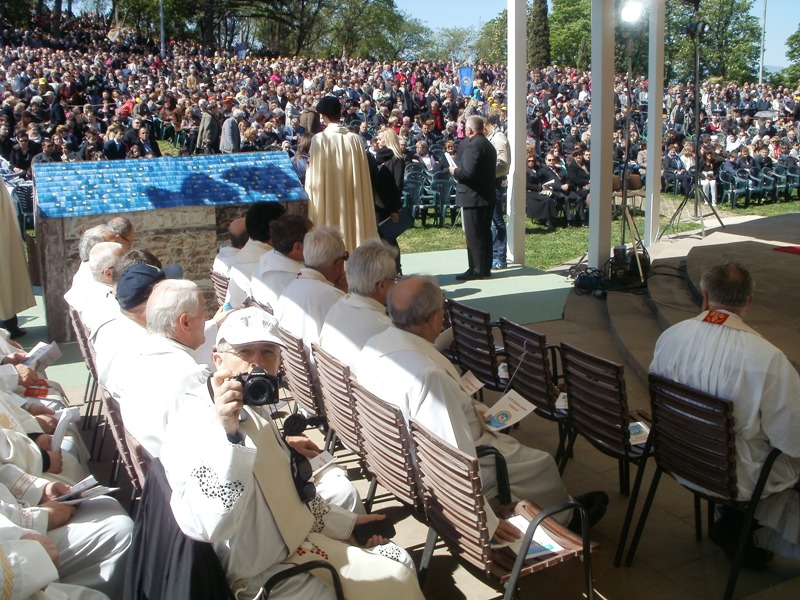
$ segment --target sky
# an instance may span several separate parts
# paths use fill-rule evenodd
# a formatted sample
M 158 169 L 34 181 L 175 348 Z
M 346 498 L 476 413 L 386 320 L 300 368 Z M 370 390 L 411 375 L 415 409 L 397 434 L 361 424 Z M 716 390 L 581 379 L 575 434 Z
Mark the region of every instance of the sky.
M 395 0 L 396 7 L 401 10 L 420 20 L 430 28 L 480 26 L 497 16 L 507 5 L 507 0 L 454 0 L 435 2 L 428 0 Z M 788 65 L 788 60 L 785 56 L 785 40 L 798 29 L 800 22 L 800 11 L 797 0 L 753 0 L 753 13 L 761 23 L 763 12 L 763 3 L 767 2 L 766 36 L 764 65 L 782 68 Z

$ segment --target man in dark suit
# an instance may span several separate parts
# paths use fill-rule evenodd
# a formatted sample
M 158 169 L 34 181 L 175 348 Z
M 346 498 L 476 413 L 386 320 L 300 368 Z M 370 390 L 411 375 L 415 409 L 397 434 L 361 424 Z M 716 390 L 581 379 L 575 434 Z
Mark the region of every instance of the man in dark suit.
M 589 164 L 585 159 L 584 150 L 579 144 L 573 152 L 573 160 L 568 164 L 566 178 L 570 187 L 569 202 L 565 208 L 565 212 L 568 216 L 568 222 L 574 221 L 578 222 L 582 225 L 588 225 L 588 221 L 586 217 L 586 207 L 590 184 L 589 175 Z
M 493 208 L 495 203 L 495 180 L 496 150 L 484 135 L 484 120 L 481 116 L 473 115 L 466 120 L 466 139 L 460 144 L 456 167 L 450 167 L 450 171 L 457 182 L 456 197 L 456 205 L 463 209 L 463 221 L 467 244 L 469 268 L 465 273 L 455 276 L 457 280 L 464 281 L 489 278 L 491 274 L 492 252 L 492 234 L 491 229 Z
M 552 197 L 555 201 L 557 207 L 564 207 L 567 224 L 567 228 L 573 226 L 573 216 L 567 204 L 567 200 L 570 189 L 569 183 L 567 179 L 567 174 L 557 167 L 554 156 L 550 151 L 545 156 L 545 166 L 539 171 L 539 179 L 542 187 L 542 191 L 550 191 Z
M 50 103 L 49 108 L 49 124 L 46 131 L 48 135 L 52 135 L 55 131 L 57 126 L 66 123 L 66 115 L 64 109 L 56 95 L 53 91 L 47 91 L 44 95 L 44 100 Z

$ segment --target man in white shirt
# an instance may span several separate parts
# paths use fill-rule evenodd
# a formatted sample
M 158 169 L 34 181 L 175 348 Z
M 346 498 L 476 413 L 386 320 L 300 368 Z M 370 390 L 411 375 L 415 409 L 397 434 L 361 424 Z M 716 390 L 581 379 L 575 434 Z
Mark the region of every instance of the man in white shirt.
M 435 280 L 418 276 L 401 280 L 390 289 L 387 301 L 388 311 L 394 325 L 368 340 L 356 365 L 355 374 L 361 385 L 382 399 L 398 406 L 407 420 L 413 417 L 441 438 L 472 456 L 477 456 L 476 447 L 487 444 L 496 448 L 506 460 L 512 499 L 516 501 L 527 499 L 542 507 L 554 506 L 570 499 L 552 456 L 545 452 L 524 446 L 510 436 L 484 427 L 483 415 L 488 407 L 474 399 L 462 388 L 458 370 L 432 345 L 441 331 L 445 308 L 444 296 Z M 493 456 L 480 459 L 482 489 L 489 502 L 497 501 L 497 478 Z M 591 492 L 575 499 L 585 505 L 591 526 L 603 516 L 609 498 L 604 492 Z M 499 527 L 497 534 L 502 538 L 512 526 L 495 520 L 490 526 Z M 568 527 L 577 531 L 581 523 L 579 515 L 575 511 Z M 568 515 L 563 514 L 559 520 L 568 520 Z
M 98 328 L 91 339 L 94 349 L 99 382 L 113 396 L 119 400 L 133 359 L 147 339 L 145 310 L 147 301 L 155 285 L 165 279 L 177 278 L 177 270 L 173 264 L 163 270 L 156 266 L 142 262 L 129 263 L 127 253 L 116 266 L 121 267 L 123 262 L 128 265 L 123 269 L 114 268 L 114 277 L 118 277 L 115 296 L 119 307 L 119 314 L 116 318 L 105 323 Z M 130 257 L 135 260 L 145 260 L 144 258 Z
M 303 249 L 304 266 L 300 271 L 297 278 L 286 287 L 275 308 L 275 315 L 281 327 L 303 340 L 310 357 L 310 345 L 317 342 L 327 313 L 338 300 L 344 297 L 347 284 L 345 274 L 345 262 L 349 259 L 340 231 L 334 227 L 327 226 L 310 231 L 305 235 Z
M 49 549 L 48 554 L 57 558 L 58 576 L 62 582 L 92 588 L 105 594 L 110 598 L 122 598 L 125 558 L 130 543 L 133 523 L 117 501 L 107 495 L 84 500 L 76 506 L 67 505 L 55 499 L 71 490 L 69 485 L 58 482 L 50 482 L 26 473 L 14 465 L 2 465 L 0 469 L 0 514 L 15 526 L 30 530 L 39 536 L 46 536 L 50 543 L 44 542 Z
M 755 532 L 756 541 L 762 548 L 749 545 L 745 552 L 745 563 L 760 569 L 772 556 L 764 548 L 795 559 L 800 558 L 800 498 L 795 487 L 800 473 L 800 375 L 784 354 L 744 323 L 743 317 L 752 303 L 754 285 L 748 270 L 737 262 L 714 266 L 702 276 L 703 312 L 696 317 L 671 326 L 659 337 L 650 368 L 651 372 L 732 402 L 736 436 L 738 496 L 750 499 L 764 461 L 774 447 L 783 451 L 773 466 L 755 516 L 762 527 Z M 737 540 L 741 516 L 729 510 L 723 513 L 711 532 L 712 539 L 732 556 L 731 540 Z
M 307 218 L 296 215 L 284 215 L 270 223 L 270 233 L 273 249 L 261 257 L 258 268 L 254 271 L 251 281 L 251 296 L 260 303 L 274 308 L 278 299 L 288 285 L 297 278 L 298 274 L 303 267 L 303 242 L 306 233 L 312 229 L 313 225 Z
M 0 561 L 9 568 L 0 569 L 0 588 L 9 590 L 10 594 L 3 597 L 12 600 L 24 600 L 43 590 L 45 595 L 39 594 L 36 597 L 70 600 L 109 600 L 104 594 L 88 588 L 59 583 L 57 567 L 60 558 L 57 548 L 51 539 L 31 529 L 20 527 L 4 516 L 0 516 L 0 551 L 4 556 Z
M 220 248 L 214 260 L 211 270 L 229 278 L 229 272 L 234 259 L 238 252 L 244 247 L 248 240 L 248 236 L 245 224 L 245 218 L 241 217 L 231 221 L 228 229 L 230 244 Z
M 79 313 L 81 320 L 91 335 L 98 326 L 114 317 L 119 311 L 113 295 L 112 284 L 112 271 L 115 264 L 126 251 L 121 244 L 114 242 L 100 242 L 92 247 L 88 262 L 92 280 L 71 293 L 69 299 L 70 305 Z
M 326 315 L 319 339 L 319 345 L 347 366 L 353 367 L 365 343 L 373 336 L 391 326 L 391 320 L 386 313 L 386 301 L 389 290 L 395 282 L 397 276 L 396 261 L 397 252 L 395 248 L 378 240 L 370 240 L 358 247 L 352 254 L 348 262 L 347 277 L 349 293 L 335 303 Z
M 205 304 L 202 292 L 193 282 L 186 280 L 166 280 L 157 283 L 147 302 L 146 313 L 148 335 L 128 364 L 128 374 L 120 400 L 121 413 L 126 430 L 154 457 L 159 457 L 167 422 L 180 404 L 187 389 L 206 378 L 205 369 L 196 363 L 195 350 L 204 343 Z
M 381 515 L 358 515 L 324 501 L 300 474 L 304 457 L 288 451 L 274 425 L 251 406 L 243 405 L 243 386 L 237 375 L 260 362 L 271 372 L 277 368 L 279 340 L 275 320 L 264 312 L 247 309 L 231 313 L 219 329 L 220 344 L 215 355 L 218 369 L 209 381 L 212 395 L 205 384 L 196 387 L 196 402 L 188 398 L 170 421 L 161 457 L 172 491 L 171 506 L 178 525 L 189 537 L 213 543 L 236 598 L 255 598 L 266 580 L 280 571 L 313 558 L 326 560 L 339 571 L 346 597 L 353 600 L 373 598 L 380 594 L 390 598 L 423 600 L 407 553 L 377 535 L 369 541 L 369 551 L 349 544 L 354 526 L 382 519 Z M 270 597 L 298 600 L 328 600 L 334 597 L 332 589 L 311 573 L 290 578 L 274 589 Z M 300 452 L 310 449 L 299 445 Z M 386 557 L 397 556 L 397 562 Z
M 269 244 L 270 238 L 269 227 L 270 221 L 279 217 L 285 213 L 285 208 L 277 202 L 263 202 L 252 205 L 246 214 L 245 221 L 246 228 L 249 239 L 244 246 L 234 257 L 229 273 L 230 280 L 223 308 L 227 310 L 240 307 L 250 292 L 250 280 L 253 272 L 259 263 L 260 257 L 273 248 Z

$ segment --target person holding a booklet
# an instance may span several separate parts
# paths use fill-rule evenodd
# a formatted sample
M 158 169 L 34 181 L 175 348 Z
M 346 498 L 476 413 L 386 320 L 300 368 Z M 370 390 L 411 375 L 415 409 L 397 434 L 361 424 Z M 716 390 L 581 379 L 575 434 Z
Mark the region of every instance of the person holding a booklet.
M 325 560 L 338 569 L 346 597 L 356 600 L 379 597 L 423 600 L 409 554 L 379 535 L 368 536 L 363 547 L 356 547 L 354 535 L 361 526 L 382 522 L 382 515 L 357 514 L 321 498 L 327 474 L 316 479 L 307 457 L 317 458 L 318 448 L 304 437 L 282 437 L 274 423 L 247 400 L 240 375 L 261 366 L 277 392 L 276 375 L 282 342 L 277 334 L 277 321 L 269 314 L 254 307 L 232 312 L 220 327 L 214 359 L 217 370 L 207 384 L 197 387 L 170 421 L 161 457 L 172 491 L 171 504 L 175 519 L 187 536 L 212 543 L 226 571 L 229 584 L 237 598 L 254 598 L 267 578 L 293 565 L 316 559 Z M 291 578 L 277 587 L 269 597 L 316 600 L 329 600 L 335 596 L 320 570 Z
M 542 507 L 557 505 L 570 499 L 552 456 L 545 452 L 524 446 L 510 436 L 499 432 L 486 423 L 487 406 L 477 401 L 468 393 L 456 368 L 433 344 L 441 330 L 445 309 L 445 300 L 436 280 L 417 276 L 398 281 L 389 291 L 387 307 L 394 326 L 374 336 L 366 343 L 354 370 L 360 384 L 382 399 L 398 406 L 406 419 L 414 418 L 447 442 L 474 456 L 478 445 L 492 445 L 506 458 L 513 501 L 530 500 Z M 575 499 L 585 505 L 591 526 L 603 517 L 609 497 L 603 492 L 591 492 Z M 483 494 L 490 503 L 497 501 L 497 479 L 493 457 L 480 460 Z M 509 541 L 520 534 L 506 522 L 497 519 L 491 510 L 486 511 L 491 532 L 499 539 Z M 574 531 L 580 527 L 580 517 L 576 512 L 571 519 L 568 513 L 562 517 Z M 510 418 L 511 414 L 502 416 L 503 421 Z
M 716 265 L 703 274 L 701 281 L 703 311 L 697 317 L 675 324 L 664 332 L 657 341 L 650 372 L 732 402 L 736 442 L 737 474 L 740 498 L 750 498 L 764 461 L 774 447 L 783 452 L 776 460 L 754 517 L 761 526 L 754 531 L 754 540 L 745 548 L 744 565 L 762 570 L 774 552 L 800 560 L 800 495 L 796 485 L 800 475 L 800 375 L 784 353 L 747 325 L 742 319 L 752 303 L 754 284 L 750 273 L 739 262 Z M 732 557 L 739 533 L 742 515 L 725 507 L 710 533 L 711 539 Z

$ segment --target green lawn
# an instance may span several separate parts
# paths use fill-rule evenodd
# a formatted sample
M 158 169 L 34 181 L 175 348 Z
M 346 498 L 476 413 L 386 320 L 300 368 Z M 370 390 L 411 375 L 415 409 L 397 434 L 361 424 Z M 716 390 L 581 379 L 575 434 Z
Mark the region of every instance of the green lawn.
M 546 270 L 565 263 L 581 256 L 588 250 L 588 229 L 578 228 L 569 229 L 559 228 L 555 231 L 548 233 L 545 227 L 527 219 L 526 224 L 526 265 L 539 269 Z M 465 248 L 464 235 L 460 226 L 440 228 L 429 226 L 423 229 L 418 220 L 416 226 L 402 235 L 399 240 L 402 253 L 412 253 Z M 748 215 L 771 216 L 800 212 L 800 200 L 759 205 L 752 205 L 746 209 L 720 209 L 721 216 L 732 215 Z M 675 204 L 680 198 L 664 193 L 662 210 L 661 227 L 665 225 L 672 216 L 672 210 L 668 208 Z M 698 229 L 698 223 L 688 220 L 680 223 L 670 231 L 673 233 Z M 618 243 L 620 235 L 619 221 L 613 221 L 612 226 L 612 246 Z M 644 222 L 641 215 L 634 219 L 641 234 L 644 232 Z M 630 234 L 626 232 L 626 239 L 630 243 Z M 687 215 L 692 211 L 690 206 L 686 210 Z

